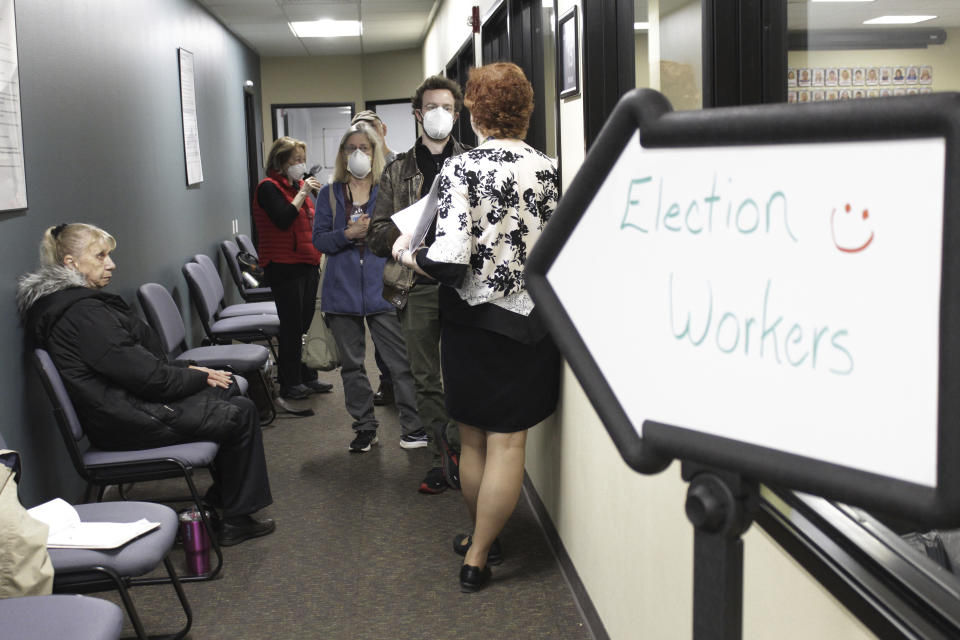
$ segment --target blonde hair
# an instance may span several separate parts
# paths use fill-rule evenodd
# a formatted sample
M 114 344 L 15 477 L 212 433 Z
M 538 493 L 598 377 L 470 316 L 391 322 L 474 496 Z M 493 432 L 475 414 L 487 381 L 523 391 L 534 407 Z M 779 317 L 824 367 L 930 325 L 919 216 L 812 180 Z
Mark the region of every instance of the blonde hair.
M 70 255 L 77 257 L 81 256 L 90 246 L 96 244 L 106 247 L 111 251 L 115 249 L 117 243 L 113 236 L 96 226 L 84 223 L 71 223 L 50 227 L 45 231 L 40 244 L 40 258 L 42 266 L 62 266 L 65 256 Z
M 282 172 L 283 166 L 289 159 L 292 154 L 295 150 L 302 150 L 306 156 L 306 142 L 285 136 L 274 141 L 267 158 L 265 168 L 267 172 L 273 171 Z
M 371 171 L 370 175 L 374 185 L 378 185 L 384 168 L 384 160 L 381 142 L 378 134 L 367 124 L 363 122 L 358 122 L 347 129 L 340 141 L 333 174 L 333 182 L 348 183 L 350 176 L 347 167 L 347 161 L 343 153 L 347 141 L 350 136 L 359 133 L 363 134 L 367 138 L 372 150 Z

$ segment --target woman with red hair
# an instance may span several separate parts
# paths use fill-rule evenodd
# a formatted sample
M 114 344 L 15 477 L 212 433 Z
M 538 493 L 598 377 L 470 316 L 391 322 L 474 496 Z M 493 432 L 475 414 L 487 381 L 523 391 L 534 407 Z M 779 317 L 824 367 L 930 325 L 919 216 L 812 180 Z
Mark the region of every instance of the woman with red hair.
M 454 537 L 454 550 L 465 557 L 459 576 L 462 590 L 469 593 L 483 588 L 492 576 L 488 565 L 503 562 L 498 536 L 516 506 L 522 486 L 527 430 L 553 413 L 558 397 L 560 357 L 526 289 L 523 270 L 529 253 L 556 206 L 559 190 L 557 169 L 552 159 L 523 142 L 533 109 L 533 90 L 520 68 L 510 63 L 496 63 L 471 70 L 464 97 L 480 145 L 446 161 L 439 176 L 436 239 L 430 247 L 410 248 L 410 235 L 401 236 L 394 245 L 394 259 L 440 282 L 442 369 L 447 412 L 459 425 L 461 436 L 460 478 L 462 493 L 474 524 L 474 532 Z

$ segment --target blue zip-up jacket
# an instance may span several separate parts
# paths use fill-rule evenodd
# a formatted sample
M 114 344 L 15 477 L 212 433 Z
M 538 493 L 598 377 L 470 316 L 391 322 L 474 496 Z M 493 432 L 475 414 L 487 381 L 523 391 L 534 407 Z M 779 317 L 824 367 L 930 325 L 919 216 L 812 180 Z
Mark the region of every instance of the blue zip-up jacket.
M 382 297 L 383 271 L 387 259 L 376 256 L 367 248 L 362 252 L 357 249 L 352 241 L 345 236 L 346 220 L 343 183 L 334 183 L 324 186 L 318 194 L 315 203 L 315 216 L 313 232 L 313 244 L 318 250 L 327 255 L 327 262 L 323 277 L 321 310 L 328 313 L 363 316 L 396 311 L 394 307 Z M 379 187 L 374 184 L 365 210 L 372 213 Z M 330 188 L 334 189 L 336 212 L 331 212 L 329 193 Z

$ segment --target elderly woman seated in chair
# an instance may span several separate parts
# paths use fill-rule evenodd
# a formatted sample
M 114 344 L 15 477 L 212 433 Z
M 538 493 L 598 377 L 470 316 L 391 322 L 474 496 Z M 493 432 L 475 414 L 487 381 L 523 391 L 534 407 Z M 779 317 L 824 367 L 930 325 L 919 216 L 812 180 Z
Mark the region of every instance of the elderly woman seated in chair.
M 134 313 L 121 297 L 103 291 L 116 267 L 110 255 L 117 242 L 109 233 L 92 225 L 76 223 L 47 228 L 40 245 L 41 268 L 19 280 L 18 303 L 28 339 L 47 350 L 58 368 L 92 445 L 105 450 L 132 450 L 206 440 L 219 443 L 219 452 L 215 460 L 214 483 L 206 497 L 224 512 L 218 537 L 221 545 L 228 546 L 273 532 L 274 521 L 254 519 L 251 514 L 272 503 L 257 409 L 250 399 L 240 396 L 229 372 L 193 366 L 186 362 L 167 362 L 158 335 Z

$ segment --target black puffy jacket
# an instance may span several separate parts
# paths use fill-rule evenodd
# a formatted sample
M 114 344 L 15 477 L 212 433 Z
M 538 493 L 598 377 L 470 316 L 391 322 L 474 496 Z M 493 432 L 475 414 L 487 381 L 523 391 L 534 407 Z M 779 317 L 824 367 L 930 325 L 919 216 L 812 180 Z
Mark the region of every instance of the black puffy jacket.
M 103 450 L 125 450 L 161 446 L 197 440 L 219 440 L 241 422 L 240 408 L 225 401 L 230 392 L 208 386 L 206 373 L 188 368 L 188 362 L 168 362 L 158 336 L 119 296 L 81 286 L 73 270 L 53 266 L 21 278 L 18 296 L 28 338 L 49 352 L 62 377 L 91 443 Z

